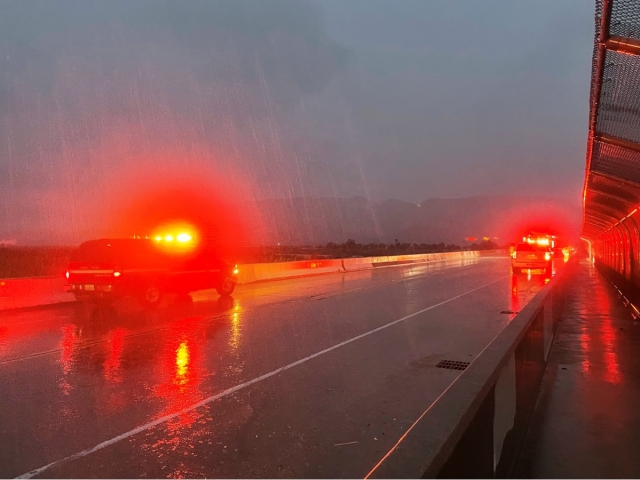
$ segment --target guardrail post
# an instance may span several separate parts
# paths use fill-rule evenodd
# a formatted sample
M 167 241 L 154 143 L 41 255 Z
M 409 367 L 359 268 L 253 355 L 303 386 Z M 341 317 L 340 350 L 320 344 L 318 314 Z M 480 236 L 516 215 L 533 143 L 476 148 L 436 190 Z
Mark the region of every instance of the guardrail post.
M 444 465 L 437 474 L 435 478 L 494 478 L 494 438 L 495 388 L 491 388 L 487 395 L 450 456 Z
M 546 331 L 545 299 L 530 325 L 526 334 L 521 340 L 515 350 L 513 357 L 515 364 L 515 412 L 513 428 L 506 432 L 502 445 L 502 450 L 497 459 L 495 474 L 496 478 L 504 478 L 509 477 L 520 454 L 521 443 L 526 434 L 529 420 L 533 412 L 545 367 L 545 350 L 544 346 Z
M 516 366 L 515 355 L 512 355 L 503 368 L 495 386 L 495 410 L 493 430 L 493 462 L 494 474 L 497 468 L 501 455 L 505 438 L 514 425 L 516 412 Z

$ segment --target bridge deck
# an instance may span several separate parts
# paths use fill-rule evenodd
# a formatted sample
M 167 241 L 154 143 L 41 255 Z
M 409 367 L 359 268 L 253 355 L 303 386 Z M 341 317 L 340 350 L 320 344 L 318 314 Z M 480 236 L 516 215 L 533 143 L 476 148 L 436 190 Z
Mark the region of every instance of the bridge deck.
M 634 321 L 618 299 L 614 290 L 593 266 L 584 261 L 578 268 L 569 295 L 563 319 L 559 326 L 538 402 L 517 474 L 521 478 L 640 478 L 640 360 L 640 322 Z
M 124 299 L 112 309 L 98 310 L 83 304 L 2 313 L 0 324 L 0 478 L 26 474 L 47 477 L 282 477 L 363 478 L 424 410 L 461 374 L 460 370 L 436 367 L 441 360 L 471 362 L 525 304 L 543 287 L 545 278 L 511 277 L 508 257 L 495 257 L 397 267 L 240 286 L 228 302 L 211 292 L 194 293 L 192 303 L 171 301 L 152 312 Z

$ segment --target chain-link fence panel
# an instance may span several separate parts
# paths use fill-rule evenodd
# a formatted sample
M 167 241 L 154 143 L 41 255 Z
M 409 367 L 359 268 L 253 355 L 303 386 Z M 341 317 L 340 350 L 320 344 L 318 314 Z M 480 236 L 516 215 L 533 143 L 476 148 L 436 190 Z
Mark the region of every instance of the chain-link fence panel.
M 640 40 L 640 3 L 636 0 L 617 0 L 612 3 L 609 36 L 617 36 L 630 38 Z M 597 2 L 601 4 L 601 0 Z M 602 7 L 600 4 L 600 12 Z
M 624 180 L 640 184 L 640 153 L 626 148 L 611 144 L 598 141 L 594 143 L 591 164 L 591 171 L 606 174 Z
M 588 170 L 585 179 L 583 233 L 594 240 L 620 222 L 640 204 L 640 58 L 638 46 L 640 42 L 640 0 L 595 0 L 595 13 L 594 45 L 592 62 L 590 108 L 590 140 L 587 161 Z
M 601 81 L 599 104 L 596 123 L 596 134 L 615 137 L 635 142 L 640 142 L 640 57 L 613 51 L 607 51 L 604 62 L 603 75 Z
M 587 184 L 587 192 L 598 192 L 612 197 L 626 203 L 628 207 L 634 207 L 640 203 L 640 189 L 633 183 L 622 182 L 616 178 L 603 175 L 597 172 L 591 171 Z

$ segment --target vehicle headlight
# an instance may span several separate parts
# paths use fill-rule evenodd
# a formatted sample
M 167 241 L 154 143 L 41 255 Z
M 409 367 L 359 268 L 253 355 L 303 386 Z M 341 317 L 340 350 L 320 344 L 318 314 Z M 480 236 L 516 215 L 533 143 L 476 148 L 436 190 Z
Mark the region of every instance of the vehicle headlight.
M 548 252 L 546 252 L 545 255 L 545 260 L 548 261 L 551 259 L 551 254 Z

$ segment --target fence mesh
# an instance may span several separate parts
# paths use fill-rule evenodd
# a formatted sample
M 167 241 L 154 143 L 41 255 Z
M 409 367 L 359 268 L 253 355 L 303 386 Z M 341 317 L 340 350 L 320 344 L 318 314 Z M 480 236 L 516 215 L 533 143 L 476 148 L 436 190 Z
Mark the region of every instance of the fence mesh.
M 603 193 L 619 199 L 629 205 L 627 206 L 634 206 L 640 203 L 640 189 L 637 188 L 632 184 L 623 183 L 615 178 L 611 178 L 592 171 L 589 176 L 587 192 L 593 191 Z
M 594 48 L 593 53 L 590 107 L 593 121 L 590 133 L 594 140 L 587 161 L 588 168 L 585 186 L 584 234 L 594 239 L 622 219 L 640 203 L 640 56 L 628 53 L 623 53 L 607 48 L 601 48 L 611 36 L 640 41 L 640 0 L 596 0 Z M 609 8 L 608 22 L 602 25 L 602 17 L 607 18 L 607 4 Z
M 636 0 L 618 0 L 613 2 L 611 12 L 611 16 L 609 32 L 610 36 L 617 36 L 630 38 L 640 40 L 640 3 Z M 601 12 L 602 6 L 599 7 Z
M 626 148 L 602 142 L 594 142 L 591 166 L 591 171 L 595 173 L 599 172 L 605 174 L 624 180 L 640 184 L 640 153 Z

